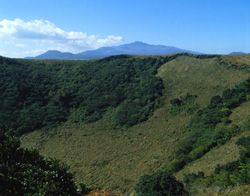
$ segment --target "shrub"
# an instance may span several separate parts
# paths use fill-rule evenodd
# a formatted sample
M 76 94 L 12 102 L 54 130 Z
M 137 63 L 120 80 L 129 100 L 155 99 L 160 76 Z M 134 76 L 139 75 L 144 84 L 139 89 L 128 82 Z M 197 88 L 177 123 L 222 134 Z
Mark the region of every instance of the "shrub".
M 183 182 L 186 184 L 190 184 L 199 179 L 204 178 L 204 174 L 205 173 L 201 172 L 196 173 L 198 174 L 194 173 L 184 175 Z
M 203 156 L 207 151 L 207 146 L 199 146 L 197 147 L 190 152 L 190 156 L 189 154 L 191 160 L 195 160 Z
M 186 164 L 187 163 L 185 159 L 184 158 L 182 159 L 175 159 L 173 160 L 164 167 L 166 168 L 164 168 L 167 172 L 172 173 L 176 172 L 182 169 Z
M 195 103 L 195 101 L 197 97 L 196 95 L 191 95 L 188 93 L 184 96 L 179 97 L 181 98 L 177 98 L 170 100 L 171 105 L 171 109 L 170 112 L 175 115 L 183 112 L 191 114 L 195 112 L 199 107 L 198 104 Z
M 210 105 L 214 106 L 215 107 L 219 106 L 222 102 L 222 98 L 219 96 L 215 96 L 211 98 Z
M 183 184 L 179 182 L 171 175 L 165 172 L 156 172 L 155 174 L 142 176 L 139 181 L 135 188 L 136 194 L 136 195 L 141 196 L 178 196 L 187 195 L 187 193 L 184 188 Z
M 240 184 L 249 184 L 250 182 L 250 137 L 242 137 L 235 143 L 238 145 L 244 148 L 240 150 L 240 157 L 238 160 L 230 162 L 224 165 L 217 165 L 213 174 L 209 176 L 200 175 L 192 174 L 186 175 L 184 178 L 184 182 L 190 186 L 198 181 L 200 183 L 207 186 L 218 186 L 222 188 L 225 188 L 229 186 L 236 186 Z
M 171 105 L 174 106 L 174 107 L 179 106 L 183 103 L 182 102 L 179 98 L 175 98 L 175 99 L 170 100 Z

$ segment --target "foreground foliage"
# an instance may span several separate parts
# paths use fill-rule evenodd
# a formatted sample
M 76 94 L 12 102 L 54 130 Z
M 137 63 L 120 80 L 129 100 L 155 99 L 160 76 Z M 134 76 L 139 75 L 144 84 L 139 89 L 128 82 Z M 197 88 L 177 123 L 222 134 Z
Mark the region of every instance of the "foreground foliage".
M 36 151 L 31 151 L 21 148 L 20 147 L 20 143 L 18 139 L 14 137 L 9 133 L 1 130 L 0 133 L 0 195 L 12 196 L 13 195 L 77 195 L 76 186 L 73 181 L 73 177 L 71 173 L 68 172 L 68 168 L 63 165 L 59 162 L 55 160 L 46 160 Z

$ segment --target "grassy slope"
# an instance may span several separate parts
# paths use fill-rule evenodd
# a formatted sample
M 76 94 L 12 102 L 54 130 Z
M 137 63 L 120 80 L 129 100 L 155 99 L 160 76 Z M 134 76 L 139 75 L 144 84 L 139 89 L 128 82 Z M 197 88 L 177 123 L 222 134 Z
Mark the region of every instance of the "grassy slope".
M 243 66 L 245 66 L 249 68 L 250 66 L 250 56 L 249 54 L 247 55 L 230 55 L 224 56 L 222 57 L 223 61 L 227 63 L 232 64 L 238 65 L 238 67 Z
M 85 182 L 92 187 L 98 187 L 115 190 L 119 192 L 123 192 L 131 190 L 140 176 L 146 173 L 154 170 L 166 163 L 175 150 L 175 146 L 183 135 L 191 115 L 182 114 L 175 116 L 169 114 L 170 105 L 168 100 L 184 95 L 189 92 L 194 95 L 198 95 L 197 102 L 201 108 L 205 106 L 213 95 L 220 94 L 225 89 L 231 87 L 247 78 L 249 74 L 245 72 L 232 69 L 228 69 L 224 66 L 219 65 L 216 59 L 196 59 L 192 57 L 178 57 L 178 58 L 162 66 L 159 70 L 159 75 L 164 81 L 165 88 L 162 107 L 156 111 L 149 120 L 145 122 L 127 129 L 118 129 L 111 126 L 109 113 L 100 121 L 89 124 L 79 124 L 81 125 L 67 123 L 62 126 L 46 132 L 41 130 L 25 135 L 22 139 L 23 147 L 36 148 L 44 155 L 48 157 L 54 157 L 62 160 L 71 166 L 71 170 L 75 173 L 76 180 Z
M 240 149 L 239 148 L 235 143 L 239 138 L 246 136 L 250 136 L 250 130 L 240 133 L 238 136 L 234 137 L 228 142 L 226 144 L 214 149 L 209 152 L 204 156 L 203 157 L 187 166 L 182 170 L 176 174 L 177 179 L 182 180 L 184 176 L 184 174 L 195 173 L 199 172 L 200 171 L 204 172 L 205 175 L 209 175 L 212 174 L 217 164 L 223 165 L 227 163 L 238 159 L 239 157 L 239 153 Z M 192 195 L 203 196 L 209 195 L 214 196 L 230 196 L 249 195 L 250 191 L 250 185 L 241 185 L 239 186 L 233 187 L 223 190 L 218 189 L 218 187 L 193 187 L 192 191 Z
M 241 127 L 242 127 L 242 133 L 234 137 L 229 141 L 225 144 L 217 148 L 213 149 L 201 158 L 195 161 L 187 166 L 175 175 L 180 180 L 182 180 L 185 174 L 196 173 L 200 171 L 209 176 L 213 173 L 217 165 L 224 165 L 239 158 L 239 154 L 240 150 L 238 145 L 235 144 L 237 140 L 242 137 L 250 136 L 250 130 L 243 128 L 250 123 L 250 100 L 237 108 L 233 110 L 233 112 L 230 116 L 232 123 Z M 199 188 L 195 190 L 195 195 L 247 195 L 247 193 L 250 193 L 250 185 L 246 185 L 227 189 L 220 193 L 213 188 Z
M 250 136 L 250 131 L 246 131 L 233 138 L 230 141 L 223 145 L 217 148 L 213 149 L 201 158 L 185 167 L 185 168 L 176 174 L 176 177 L 181 180 L 183 178 L 184 174 L 195 173 L 199 172 L 200 171 L 204 172 L 205 175 L 209 175 L 212 174 L 215 168 L 218 164 L 223 165 L 224 165 L 229 162 L 236 160 L 239 158 L 239 149 L 237 145 L 235 143 L 238 139 L 244 136 Z

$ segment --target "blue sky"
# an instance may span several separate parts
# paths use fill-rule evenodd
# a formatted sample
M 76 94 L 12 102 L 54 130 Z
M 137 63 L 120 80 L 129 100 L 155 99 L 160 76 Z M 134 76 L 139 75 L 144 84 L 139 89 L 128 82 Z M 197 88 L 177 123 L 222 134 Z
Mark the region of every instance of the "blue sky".
M 0 40 L 2 44 L 0 46 L 0 55 L 15 57 L 32 56 L 43 52 L 49 49 L 56 49 L 64 51 L 77 52 L 104 46 L 108 46 L 137 41 L 141 41 L 153 44 L 161 44 L 183 48 L 206 53 L 228 53 L 234 51 L 250 52 L 250 0 L 0 0 Z

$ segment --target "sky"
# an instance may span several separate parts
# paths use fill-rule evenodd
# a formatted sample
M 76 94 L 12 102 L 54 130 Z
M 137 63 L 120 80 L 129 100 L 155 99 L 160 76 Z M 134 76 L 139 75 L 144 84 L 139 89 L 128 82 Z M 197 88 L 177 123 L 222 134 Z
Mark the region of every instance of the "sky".
M 59 50 L 65 52 L 69 52 L 76 53 L 105 46 L 113 46 L 136 41 L 140 41 L 152 44 L 159 44 L 181 48 L 206 53 L 217 53 L 224 54 L 236 51 L 240 51 L 250 53 L 250 0 L 0 0 L 0 55 L 11 57 L 20 57 L 35 56 L 49 50 Z

